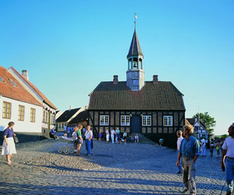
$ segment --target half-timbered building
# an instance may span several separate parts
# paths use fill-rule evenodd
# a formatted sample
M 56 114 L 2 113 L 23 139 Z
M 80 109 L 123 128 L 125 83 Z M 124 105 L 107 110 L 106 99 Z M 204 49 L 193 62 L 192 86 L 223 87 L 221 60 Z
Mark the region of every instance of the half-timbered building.
M 113 81 L 107 82 L 101 82 L 90 94 L 90 100 L 88 109 L 89 115 L 89 122 L 93 127 L 95 133 L 103 132 L 107 129 L 114 129 L 119 128 L 123 132 L 125 131 L 129 134 L 139 133 L 155 141 L 163 137 L 165 145 L 174 147 L 176 143 L 176 137 L 175 132 L 183 127 L 185 123 L 185 108 L 183 100 L 183 95 L 171 82 L 163 81 L 159 81 L 157 75 L 154 75 L 152 81 L 145 81 L 145 73 L 143 67 L 143 58 L 144 58 L 136 31 L 135 29 L 127 57 L 127 64 L 126 81 L 118 81 L 118 76 L 114 75 Z

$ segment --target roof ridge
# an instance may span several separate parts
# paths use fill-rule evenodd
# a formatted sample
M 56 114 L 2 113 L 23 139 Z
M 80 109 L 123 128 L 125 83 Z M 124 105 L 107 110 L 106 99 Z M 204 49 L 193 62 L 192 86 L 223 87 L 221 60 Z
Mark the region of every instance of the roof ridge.
M 33 83 L 26 79 L 12 66 L 9 68 L 12 68 L 22 79 L 30 85 L 30 86 L 35 92 L 36 93 L 43 99 L 43 101 L 53 108 L 56 109 L 57 109 L 55 105 L 39 90 Z

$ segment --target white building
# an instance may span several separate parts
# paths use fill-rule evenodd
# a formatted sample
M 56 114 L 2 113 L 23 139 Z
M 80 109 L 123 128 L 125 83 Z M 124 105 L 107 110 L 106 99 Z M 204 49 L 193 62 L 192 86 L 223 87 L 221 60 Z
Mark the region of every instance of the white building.
M 205 125 L 200 121 L 195 118 L 189 118 L 185 119 L 194 127 L 194 136 L 199 140 L 203 138 L 204 138 L 207 142 L 209 138 L 209 134 L 207 130 L 206 129 Z
M 47 137 L 49 136 L 50 129 L 55 126 L 55 121 L 56 111 L 57 109 L 51 101 L 34 85 L 29 81 L 29 79 L 28 72 L 25 70 L 22 71 L 22 74 L 21 74 L 16 70 L 12 67 L 11 66 L 8 70 L 9 73 L 26 89 L 36 100 L 42 104 L 42 118 L 40 126 L 41 126 L 42 130 L 42 134 Z
M 40 135 L 42 130 L 41 127 L 41 123 L 43 115 L 43 105 L 37 100 L 17 81 L 5 68 L 0 66 L 0 132 L 2 133 L 4 129 L 8 127 L 8 123 L 12 120 L 15 124 L 14 132 L 18 133 L 36 135 Z

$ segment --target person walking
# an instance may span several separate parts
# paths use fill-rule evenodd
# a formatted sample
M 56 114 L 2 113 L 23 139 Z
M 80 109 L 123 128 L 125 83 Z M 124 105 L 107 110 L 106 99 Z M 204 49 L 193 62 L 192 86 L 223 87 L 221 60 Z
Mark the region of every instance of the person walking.
M 211 138 L 210 147 L 210 156 L 213 157 L 214 143 L 214 138 Z
M 106 142 L 109 143 L 109 138 L 110 136 L 108 128 L 106 131 Z
M 77 127 L 79 128 L 75 127 L 75 131 L 77 131 L 77 144 L 78 146 L 76 151 L 76 155 L 79 156 L 80 156 L 79 152 L 80 154 L 81 145 L 83 144 L 83 140 L 81 131 L 83 127 L 84 126 L 80 125 Z
M 117 127 L 116 129 L 116 138 L 115 139 L 116 143 L 119 143 L 120 141 L 120 131 Z
M 231 195 L 233 191 L 233 187 L 234 171 L 234 123 L 228 128 L 228 132 L 230 137 L 226 138 L 223 144 L 222 149 L 222 154 L 221 167 L 224 172 L 225 169 L 225 175 L 227 186 L 227 191 L 226 195 Z M 225 164 L 224 165 L 224 161 L 225 159 Z M 225 158 L 225 156 L 226 157 L 226 161 Z M 226 168 L 225 166 L 226 163 Z
M 219 158 L 220 156 L 220 140 L 217 140 L 216 145 L 215 143 L 215 148 L 217 153 L 215 154 L 217 154 L 216 157 Z
M 87 130 L 85 134 L 86 144 L 87 156 L 91 156 L 91 140 L 93 136 L 93 134 L 91 130 L 90 131 L 91 127 L 89 124 L 87 127 Z
M 182 131 L 180 130 L 178 130 L 176 134 L 177 136 L 177 154 L 179 152 L 181 143 L 183 139 L 182 135 Z M 182 172 L 181 160 L 180 159 L 180 163 L 178 167 L 178 171 L 177 174 L 181 174 Z
M 201 152 L 202 150 L 201 156 L 204 156 L 205 158 L 206 154 L 206 140 L 203 138 L 201 141 Z
M 102 132 L 100 131 L 98 135 L 98 140 L 101 141 L 102 139 Z
M 196 161 L 200 154 L 200 146 L 199 142 L 196 138 L 192 136 L 193 132 L 193 127 L 190 125 L 185 125 L 183 128 L 183 133 L 185 137 L 181 142 L 180 148 L 176 164 L 178 167 L 180 164 L 180 158 L 182 157 L 183 182 L 185 186 L 185 188 L 182 193 L 187 193 L 185 192 L 190 191 L 190 195 L 196 195 L 196 183 L 195 179 L 196 171 L 196 165 L 197 167 Z
M 111 136 L 112 144 L 114 144 L 115 140 L 115 135 L 116 133 L 114 129 L 112 129 L 111 132 Z
M 127 138 L 127 134 L 126 130 L 123 134 L 124 143 L 126 146 Z
M 8 126 L 4 131 L 4 133 L 3 138 L 4 138 L 2 146 L 2 155 L 6 155 L 6 160 L 8 165 L 11 165 L 12 163 L 11 159 L 14 153 L 15 154 L 16 154 L 16 150 L 14 141 L 13 136 L 16 136 L 13 130 L 13 128 L 15 124 L 14 122 L 10 122 L 9 121 Z

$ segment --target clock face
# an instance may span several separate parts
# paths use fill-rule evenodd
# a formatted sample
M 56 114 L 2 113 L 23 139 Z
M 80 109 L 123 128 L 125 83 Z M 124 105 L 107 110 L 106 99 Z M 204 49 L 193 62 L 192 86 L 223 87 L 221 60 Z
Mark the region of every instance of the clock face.
M 139 84 L 139 80 L 138 79 L 134 79 L 133 81 L 132 79 L 132 83 L 135 87 L 136 86 Z

